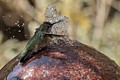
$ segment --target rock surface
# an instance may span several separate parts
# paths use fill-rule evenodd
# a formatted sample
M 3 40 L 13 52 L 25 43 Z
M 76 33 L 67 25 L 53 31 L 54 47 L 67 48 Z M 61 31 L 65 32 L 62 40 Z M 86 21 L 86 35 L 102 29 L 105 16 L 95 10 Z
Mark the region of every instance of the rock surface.
M 16 60 L 17 57 L 15 58 L 10 62 L 1 70 L 0 75 L 0 80 L 120 80 L 120 67 L 116 65 L 116 63 L 103 54 L 92 48 L 79 42 L 71 40 L 63 39 L 57 39 L 43 49 L 38 51 L 37 53 L 34 53 L 30 59 L 24 63 L 20 64 Z

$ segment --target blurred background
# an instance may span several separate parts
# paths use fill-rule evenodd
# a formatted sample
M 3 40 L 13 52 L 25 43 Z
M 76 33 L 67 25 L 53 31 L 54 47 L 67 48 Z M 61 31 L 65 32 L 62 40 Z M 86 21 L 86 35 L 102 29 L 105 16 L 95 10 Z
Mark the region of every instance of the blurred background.
M 0 69 L 9 61 L 13 58 L 19 53 L 20 53 L 28 41 L 34 33 L 35 29 L 44 21 L 44 13 L 46 8 L 49 4 L 53 4 L 56 5 L 58 12 L 62 15 L 69 17 L 71 25 L 70 36 L 71 38 L 79 41 L 90 46 L 95 48 L 106 55 L 112 59 L 120 66 L 120 51 L 119 53 L 120 47 L 120 0 L 0 0 Z

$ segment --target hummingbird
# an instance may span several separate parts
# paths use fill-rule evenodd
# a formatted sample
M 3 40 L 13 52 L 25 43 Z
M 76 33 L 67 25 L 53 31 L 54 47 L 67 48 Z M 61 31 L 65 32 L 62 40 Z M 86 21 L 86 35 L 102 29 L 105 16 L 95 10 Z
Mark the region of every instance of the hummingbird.
M 39 49 L 35 49 L 37 45 L 37 48 L 38 48 L 38 45 L 41 49 L 46 46 L 49 41 L 50 41 L 53 36 L 55 36 L 60 37 L 58 36 L 62 37 L 65 35 L 58 35 L 49 33 L 51 32 L 51 30 L 52 26 L 57 23 L 61 22 L 63 20 L 59 20 L 58 22 L 53 23 L 47 22 L 43 22 L 40 26 L 40 27 L 36 29 L 35 33 L 31 39 L 30 39 L 25 47 L 18 57 L 18 59 L 20 62 L 20 63 L 24 62 L 30 57 L 33 52 L 38 52 L 36 51 Z

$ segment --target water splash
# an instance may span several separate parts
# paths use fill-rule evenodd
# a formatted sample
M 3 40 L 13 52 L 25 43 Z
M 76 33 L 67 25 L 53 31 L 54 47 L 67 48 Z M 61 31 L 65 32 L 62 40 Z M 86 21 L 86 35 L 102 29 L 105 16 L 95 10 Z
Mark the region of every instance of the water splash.
M 68 17 L 64 16 L 61 16 L 57 11 L 55 6 L 51 5 L 49 5 L 45 11 L 45 21 L 52 23 L 53 23 L 57 22 L 61 20 L 62 21 L 53 25 L 51 30 L 51 34 L 64 35 L 68 35 L 68 33 L 69 21 Z

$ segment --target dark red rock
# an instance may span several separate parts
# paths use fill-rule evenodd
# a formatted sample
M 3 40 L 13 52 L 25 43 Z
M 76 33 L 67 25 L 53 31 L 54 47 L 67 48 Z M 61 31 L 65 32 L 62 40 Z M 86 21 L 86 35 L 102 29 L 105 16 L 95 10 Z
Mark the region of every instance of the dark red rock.
M 20 64 L 19 63 L 18 61 L 15 61 L 17 57 L 15 58 L 2 69 L 0 73 L 0 80 L 40 80 L 120 80 L 120 67 L 116 65 L 116 63 L 103 54 L 94 49 L 79 42 L 70 40 L 63 40 L 59 39 L 56 44 L 55 42 L 54 42 L 46 47 L 42 50 L 41 50 L 36 53 L 34 53 L 30 59 L 24 63 Z M 9 72 L 4 72 L 7 71 Z

